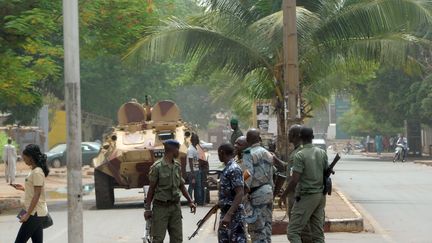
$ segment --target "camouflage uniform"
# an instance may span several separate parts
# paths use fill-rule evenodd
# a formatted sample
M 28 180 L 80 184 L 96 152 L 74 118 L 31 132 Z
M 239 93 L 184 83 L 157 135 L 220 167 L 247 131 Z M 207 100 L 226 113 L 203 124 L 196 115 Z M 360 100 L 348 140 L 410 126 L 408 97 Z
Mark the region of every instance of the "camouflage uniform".
M 246 216 L 245 220 L 248 224 L 248 230 L 253 243 L 267 243 L 271 242 L 272 226 L 273 193 L 273 158 L 272 154 L 258 144 L 254 144 L 249 149 L 245 150 L 243 161 L 252 176 L 245 182 L 251 190 L 250 195 L 250 199 L 246 206 Z
M 243 134 L 241 130 L 239 129 L 241 128 L 236 128 L 238 129 L 234 130 L 231 136 L 230 141 L 231 144 L 234 145 L 236 140 L 240 137 L 244 135 Z
M 153 214 L 152 219 L 152 228 L 151 232 L 153 240 L 153 243 L 163 243 L 167 229 L 170 236 L 170 242 L 173 243 L 182 242 L 182 216 L 180 204 L 180 195 L 181 197 L 180 185 L 185 182 L 181 176 L 181 165 L 176 161 L 172 164 L 166 161 L 162 158 L 155 162 L 152 166 L 149 173 L 149 178 L 150 182 L 157 182 L 155 191 L 152 210 Z
M 222 220 L 232 204 L 235 197 L 235 188 L 240 187 L 244 187 L 243 175 L 240 167 L 234 160 L 230 160 L 222 172 L 220 180 L 219 199 L 219 205 L 221 209 L 220 222 Z M 240 204 L 236 212 L 232 216 L 232 220 L 228 228 L 220 228 L 218 231 L 218 239 L 220 243 L 237 242 L 242 243 L 246 243 L 246 234 L 245 227 L 243 221 L 244 208 L 243 204 Z
M 293 206 L 287 234 L 289 241 L 293 243 L 302 243 L 301 232 L 309 222 L 310 226 L 312 242 L 325 243 L 323 230 L 325 217 L 324 210 L 326 202 L 326 198 L 323 194 L 324 186 L 324 172 L 328 166 L 328 159 L 325 151 L 310 144 L 305 144 L 302 149 L 294 155 L 294 162 L 292 170 L 301 174 L 299 184 L 296 189 L 296 196 L 298 197 Z

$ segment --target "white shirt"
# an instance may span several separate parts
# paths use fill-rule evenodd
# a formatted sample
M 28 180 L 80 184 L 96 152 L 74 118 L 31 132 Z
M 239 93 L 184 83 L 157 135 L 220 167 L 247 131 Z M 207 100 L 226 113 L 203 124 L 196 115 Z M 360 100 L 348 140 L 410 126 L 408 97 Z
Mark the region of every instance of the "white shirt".
M 187 154 L 186 172 L 190 172 L 191 171 L 189 163 L 189 159 L 192 159 L 193 161 L 193 163 L 194 169 L 199 167 L 198 157 L 198 150 L 191 144 L 188 149 Z
M 12 145 L 8 144 L 4 146 L 3 157 L 4 158 L 2 158 L 4 162 L 8 162 L 10 164 L 15 164 L 17 159 L 17 155 L 15 147 Z

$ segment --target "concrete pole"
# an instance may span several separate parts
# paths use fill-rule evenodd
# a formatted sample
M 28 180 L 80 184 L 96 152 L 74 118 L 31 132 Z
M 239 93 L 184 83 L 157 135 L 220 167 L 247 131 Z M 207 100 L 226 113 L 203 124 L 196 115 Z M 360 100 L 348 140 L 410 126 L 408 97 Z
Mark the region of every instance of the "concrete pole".
M 284 92 L 285 98 L 285 104 L 287 111 L 285 114 L 285 129 L 286 133 L 285 137 L 288 138 L 289 127 L 294 124 L 299 116 L 299 108 L 298 104 L 299 94 L 299 81 L 298 58 L 298 50 L 296 18 L 296 0 L 283 0 L 282 6 L 283 14 L 283 23 L 284 27 L 283 31 L 284 65 L 284 78 L 285 88 Z
M 79 55 L 78 0 L 63 0 L 64 36 L 64 58 L 65 80 L 65 99 L 67 119 L 67 166 L 68 206 L 68 243 L 83 243 L 83 219 L 82 196 L 82 178 L 81 169 L 82 165 L 81 146 L 81 114 L 80 91 L 80 66 Z

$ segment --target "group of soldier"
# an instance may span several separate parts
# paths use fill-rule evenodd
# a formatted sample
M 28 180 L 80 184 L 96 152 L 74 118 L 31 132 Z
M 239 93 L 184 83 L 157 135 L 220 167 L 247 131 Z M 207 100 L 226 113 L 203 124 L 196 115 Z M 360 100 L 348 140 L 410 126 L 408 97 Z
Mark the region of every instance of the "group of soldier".
M 287 162 L 281 160 L 262 146 L 260 132 L 256 129 L 249 129 L 244 137 L 238 126 L 238 121 L 234 119 L 230 123 L 234 131 L 231 138 L 231 143 L 224 143 L 217 149 L 219 159 L 224 165 L 224 169 L 220 172 L 218 206 L 221 211 L 218 230 L 218 242 L 238 242 L 267 243 L 271 242 L 272 228 L 272 218 L 274 195 L 274 186 L 273 177 L 277 166 L 283 168 L 287 175 L 286 188 L 281 196 L 281 200 L 287 203 L 289 222 L 287 233 L 288 240 L 295 243 L 304 242 L 324 242 L 324 210 L 326 199 L 324 193 L 324 172 L 328 166 L 328 159 L 325 151 L 312 145 L 313 133 L 312 129 L 298 125 L 292 126 L 289 131 L 289 141 L 295 146 Z M 180 193 L 187 199 L 192 213 L 196 212 L 196 206 L 185 187 L 181 174 L 181 166 L 175 159 L 179 153 L 180 144 L 174 140 L 169 140 L 164 142 L 165 150 L 165 156 L 153 165 L 149 174 L 150 185 L 145 204 L 145 219 L 152 218 L 152 240 L 157 243 L 163 242 L 167 230 L 170 236 L 170 242 L 182 242 L 182 225 L 180 203 Z

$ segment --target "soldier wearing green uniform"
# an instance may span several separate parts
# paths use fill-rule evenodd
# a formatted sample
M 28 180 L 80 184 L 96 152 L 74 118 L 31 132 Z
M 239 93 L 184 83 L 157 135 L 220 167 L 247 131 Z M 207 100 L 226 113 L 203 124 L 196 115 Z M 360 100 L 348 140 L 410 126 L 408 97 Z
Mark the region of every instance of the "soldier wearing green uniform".
M 286 167 L 286 184 L 288 185 L 290 181 L 292 173 L 292 169 L 294 161 L 294 157 L 303 147 L 301 143 L 300 136 L 300 131 L 302 126 L 297 124 L 292 126 L 291 126 L 289 130 L 288 135 L 289 142 L 293 144 L 294 150 L 290 154 L 288 162 L 285 162 L 279 159 L 275 155 L 274 160 L 275 164 L 278 164 Z M 291 217 L 291 213 L 295 200 L 295 192 L 293 191 L 289 192 L 285 189 L 280 198 L 280 202 L 286 203 L 287 207 L 287 214 L 290 219 Z M 305 243 L 312 242 L 309 224 L 307 224 L 301 234 L 302 242 Z
M 186 189 L 181 173 L 181 164 L 174 159 L 178 157 L 180 144 L 174 140 L 168 140 L 164 142 L 165 152 L 164 157 L 154 163 L 151 168 L 149 175 L 150 185 L 146 199 L 144 216 L 146 220 L 152 219 L 151 230 L 152 243 L 163 243 L 167 229 L 170 236 L 170 243 L 179 243 L 183 241 L 182 232 L 182 216 L 180 202 L 181 192 L 188 201 L 192 213 L 195 213 L 196 207 Z M 151 209 L 151 203 L 153 203 L 153 207 Z
M 233 132 L 231 136 L 230 142 L 233 146 L 234 145 L 236 141 L 239 137 L 243 136 L 243 134 L 239 127 L 238 122 L 238 120 L 234 118 L 232 118 L 230 122 L 230 125 L 233 130 Z
M 302 231 L 309 221 L 312 241 L 318 243 L 325 243 L 323 230 L 325 219 L 324 210 L 326 202 L 326 198 L 323 193 L 324 189 L 324 172 L 328 166 L 328 158 L 325 151 L 312 145 L 313 131 L 311 128 L 302 127 L 300 131 L 300 137 L 304 147 L 294 155 L 293 171 L 290 182 L 287 188 L 288 193 L 295 192 L 296 199 L 292 208 L 290 221 L 288 227 L 288 240 L 292 243 L 302 243 L 301 235 Z

